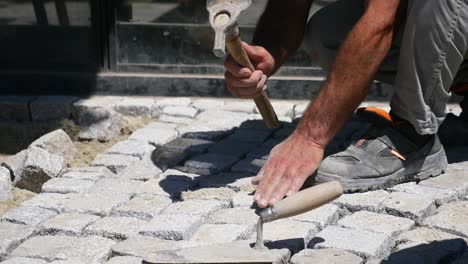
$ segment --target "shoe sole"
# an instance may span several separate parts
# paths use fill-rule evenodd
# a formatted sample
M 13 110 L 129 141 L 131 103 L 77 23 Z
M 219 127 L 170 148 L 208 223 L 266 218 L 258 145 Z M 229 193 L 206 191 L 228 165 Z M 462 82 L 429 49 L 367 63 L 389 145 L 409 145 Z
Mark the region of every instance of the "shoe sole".
M 327 174 L 322 172 L 315 180 L 319 183 L 336 180 L 341 183 L 345 193 L 362 192 L 370 191 L 385 188 L 389 188 L 397 184 L 413 181 L 421 181 L 445 173 L 448 163 L 446 154 L 443 146 L 439 151 L 431 155 L 420 161 L 422 164 L 421 168 L 424 168 L 415 173 L 414 174 L 415 166 L 408 168 L 403 167 L 403 168 L 389 175 L 377 178 L 356 179 L 348 180 L 336 175 Z

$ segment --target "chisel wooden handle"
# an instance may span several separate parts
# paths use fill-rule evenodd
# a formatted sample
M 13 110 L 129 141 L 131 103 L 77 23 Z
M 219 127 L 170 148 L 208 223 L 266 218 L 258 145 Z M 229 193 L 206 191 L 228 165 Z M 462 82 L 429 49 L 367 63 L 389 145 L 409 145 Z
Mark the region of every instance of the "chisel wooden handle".
M 337 181 L 333 181 L 329 182 L 323 183 L 303 190 L 278 202 L 273 206 L 259 213 L 265 223 L 278 219 L 294 216 L 315 209 L 332 201 L 343 194 L 343 190 L 341 184 Z
M 278 119 L 269 99 L 265 92 L 262 92 L 260 95 L 254 98 L 254 101 L 260 113 L 268 128 L 275 128 L 279 126 Z M 250 69 L 252 71 L 256 70 L 255 69 L 243 47 L 239 36 L 238 36 L 226 42 L 226 46 L 229 52 L 235 61 L 239 64 Z

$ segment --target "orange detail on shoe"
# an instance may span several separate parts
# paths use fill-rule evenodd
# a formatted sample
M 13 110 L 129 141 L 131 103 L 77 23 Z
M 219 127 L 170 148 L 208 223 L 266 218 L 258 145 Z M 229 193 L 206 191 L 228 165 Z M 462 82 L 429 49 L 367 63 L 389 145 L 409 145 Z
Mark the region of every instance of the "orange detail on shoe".
M 455 87 L 452 88 L 451 91 L 457 93 L 461 93 L 468 92 L 468 83 L 464 83 L 466 84 L 460 84 Z
M 392 149 L 391 152 L 391 154 L 395 156 L 404 161 L 406 161 L 406 158 L 398 152 Z
M 384 118 L 384 119 L 388 120 L 388 121 L 393 123 L 393 119 L 390 114 L 383 110 L 378 108 L 372 107 L 362 107 L 364 108 L 360 108 L 356 111 L 362 111 L 372 113 Z

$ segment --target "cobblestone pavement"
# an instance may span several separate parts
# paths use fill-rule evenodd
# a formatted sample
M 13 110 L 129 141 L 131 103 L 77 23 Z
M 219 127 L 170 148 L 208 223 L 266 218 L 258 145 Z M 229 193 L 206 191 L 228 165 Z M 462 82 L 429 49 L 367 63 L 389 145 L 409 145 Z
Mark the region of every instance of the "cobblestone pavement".
M 164 98 L 151 105 L 137 99 L 122 99 L 112 107 L 125 114 L 152 113 L 155 121 L 134 132 L 128 140 L 118 143 L 106 152 L 98 155 L 90 167 L 71 168 L 45 183 L 40 194 L 4 215 L 0 223 L 0 259 L 1 263 L 114 263 L 141 263 L 143 256 L 165 250 L 186 249 L 191 255 L 206 254 L 206 245 L 214 252 L 224 252 L 231 262 L 240 261 L 248 256 L 259 261 L 303 263 L 380 263 L 383 258 L 389 263 L 468 263 L 468 155 L 468 146 L 447 149 L 451 164 L 444 175 L 417 183 L 404 183 L 389 189 L 344 195 L 332 203 L 302 215 L 265 224 L 264 235 L 272 252 L 257 252 L 248 246 L 254 239 L 257 216 L 252 205 L 254 188 L 249 181 L 264 163 L 272 147 L 279 143 L 292 132 L 306 106 L 306 102 L 276 101 L 274 106 L 283 123 L 282 127 L 273 131 L 266 129 L 250 101 L 177 98 Z M 349 138 L 363 127 L 362 123 L 351 121 L 329 146 L 328 153 L 338 149 Z M 161 255 L 161 259 L 170 258 L 170 255 Z

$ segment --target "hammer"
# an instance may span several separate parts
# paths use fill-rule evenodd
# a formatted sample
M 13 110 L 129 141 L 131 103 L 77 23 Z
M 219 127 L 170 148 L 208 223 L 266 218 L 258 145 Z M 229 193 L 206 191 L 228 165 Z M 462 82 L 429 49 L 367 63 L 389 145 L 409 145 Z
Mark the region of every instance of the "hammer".
M 237 63 L 254 71 L 255 69 L 244 49 L 239 34 L 239 30 L 237 24 L 237 20 L 241 12 L 246 9 L 251 5 L 252 0 L 208 0 L 206 5 L 208 10 L 210 23 L 215 32 L 215 39 L 213 53 L 218 57 L 223 57 L 226 55 L 225 48 L 226 47 L 233 58 Z M 279 126 L 278 118 L 265 92 L 263 92 L 253 99 L 260 113 L 268 128 L 275 128 Z

